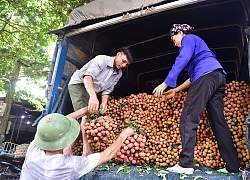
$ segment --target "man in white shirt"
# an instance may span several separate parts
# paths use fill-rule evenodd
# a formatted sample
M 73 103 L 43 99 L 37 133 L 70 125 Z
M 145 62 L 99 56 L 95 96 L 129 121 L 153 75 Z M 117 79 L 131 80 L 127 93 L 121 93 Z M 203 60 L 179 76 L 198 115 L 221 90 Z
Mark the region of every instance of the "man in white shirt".
M 79 110 L 66 116 L 59 114 L 55 113 L 47 115 L 41 119 L 37 127 L 37 131 L 34 139 L 30 144 L 26 154 L 25 160 L 22 168 L 20 180 L 72 180 L 77 179 L 89 172 L 96 167 L 110 160 L 120 149 L 122 144 L 126 138 L 134 134 L 134 129 L 130 128 L 124 129 L 115 142 L 102 152 L 89 155 L 85 157 L 83 156 L 63 156 L 63 149 L 73 143 L 77 138 L 79 134 L 80 130 L 80 125 L 75 119 L 82 115 L 87 114 L 87 108 L 83 108 Z M 86 120 L 84 115 L 82 119 L 81 126 L 82 132 Z M 82 133 L 83 139 L 87 139 L 84 133 Z

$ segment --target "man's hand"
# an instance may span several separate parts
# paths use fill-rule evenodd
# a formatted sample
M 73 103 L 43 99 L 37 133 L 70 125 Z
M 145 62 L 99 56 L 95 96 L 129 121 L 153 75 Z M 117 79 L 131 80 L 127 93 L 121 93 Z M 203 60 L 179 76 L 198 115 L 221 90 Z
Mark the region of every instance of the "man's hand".
M 100 108 L 103 110 L 99 113 L 104 114 L 105 114 L 107 110 L 107 104 L 102 104 L 101 103 Z
M 131 136 L 135 133 L 135 129 L 129 127 L 125 129 L 120 133 L 122 133 L 127 137 Z
M 99 102 L 96 96 L 97 95 L 93 95 L 93 97 L 91 94 L 89 101 L 88 108 L 88 112 L 91 114 L 97 114 L 98 112 L 99 106 Z
M 107 110 L 107 104 L 110 96 L 108 94 L 104 94 L 103 96 L 102 94 L 102 102 L 100 106 L 101 109 L 102 107 L 102 112 L 100 113 L 105 114 Z
M 113 143 L 107 148 L 102 152 L 101 151 L 99 162 L 98 160 L 97 166 L 98 166 L 112 159 L 120 149 L 123 143 L 126 139 L 127 137 L 132 136 L 135 132 L 136 131 L 132 128 L 128 127 L 129 128 L 123 129 L 123 130 L 115 141 L 114 143 Z
M 165 95 L 166 95 L 166 99 L 168 99 L 174 97 L 176 93 L 175 89 L 171 89 L 167 91 Z
M 163 93 L 163 92 L 168 86 L 164 81 L 163 83 L 157 86 L 153 91 L 154 95 L 157 97 L 161 96 Z

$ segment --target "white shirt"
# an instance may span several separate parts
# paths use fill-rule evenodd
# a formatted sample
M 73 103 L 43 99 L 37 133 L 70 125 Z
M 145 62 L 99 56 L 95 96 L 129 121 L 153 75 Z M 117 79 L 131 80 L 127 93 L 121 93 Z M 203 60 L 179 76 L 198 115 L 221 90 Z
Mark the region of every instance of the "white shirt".
M 69 83 L 70 84 L 76 84 L 83 83 L 83 77 L 87 75 L 91 76 L 93 80 L 94 89 L 96 93 L 102 92 L 102 95 L 106 94 L 110 94 L 113 91 L 114 87 L 122 76 L 122 71 L 121 69 L 117 70 L 113 68 L 114 64 L 114 61 L 115 57 L 112 57 L 104 55 L 98 55 L 83 66 L 80 70 L 76 70 L 74 74 L 73 74 Z
M 24 163 L 22 167 L 21 175 L 19 180 L 74 180 L 79 178 L 85 174 L 89 172 L 95 168 L 98 162 L 100 157 L 100 153 L 92 154 L 86 157 L 80 156 L 65 156 L 62 154 L 58 154 L 51 156 L 46 156 L 44 150 L 39 149 L 35 144 L 33 140 L 29 146 L 26 155 Z

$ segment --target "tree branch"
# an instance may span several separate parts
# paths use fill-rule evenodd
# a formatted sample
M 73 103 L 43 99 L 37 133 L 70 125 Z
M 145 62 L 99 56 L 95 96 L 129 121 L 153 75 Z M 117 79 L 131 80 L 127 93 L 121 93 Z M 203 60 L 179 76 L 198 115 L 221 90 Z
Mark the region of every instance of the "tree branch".
M 10 24 L 8 25 L 12 27 L 19 28 L 14 26 L 24 27 L 28 28 L 30 26 L 22 25 L 18 24 L 14 22 L 10 22 L 9 18 L 7 21 L 2 19 L 0 19 L 0 21 L 6 24 Z M 6 25 L 5 24 L 5 26 L 6 26 Z
M 8 44 L 8 40 L 7 42 L 1 33 L 0 33 L 2 41 L 2 42 L 6 42 L 4 43 Z
M 6 22 L 5 20 L 3 27 L 0 29 L 0 34 L 2 34 L 7 25 L 7 23 L 8 25 L 12 17 L 12 13 Z

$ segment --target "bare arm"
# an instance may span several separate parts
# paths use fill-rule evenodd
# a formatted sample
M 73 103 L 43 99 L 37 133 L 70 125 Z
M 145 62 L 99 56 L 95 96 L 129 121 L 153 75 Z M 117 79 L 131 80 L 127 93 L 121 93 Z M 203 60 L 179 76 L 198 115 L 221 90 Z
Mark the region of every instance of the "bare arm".
M 86 134 L 84 130 L 85 125 L 86 121 L 86 116 L 84 116 L 83 118 L 82 116 L 81 127 L 82 135 L 83 145 L 83 149 L 82 156 L 86 156 L 92 154 L 92 151 L 91 146 L 88 142 L 88 140 L 86 136 Z
M 190 87 L 191 84 L 190 79 L 187 79 L 184 83 L 179 86 L 175 88 L 174 88 L 176 92 L 182 91 Z
M 84 76 L 83 80 L 87 93 L 88 91 L 89 96 L 90 96 L 88 109 L 90 114 L 93 114 L 98 112 L 99 104 L 99 103 L 95 90 L 94 92 L 93 80 L 91 76 Z
M 190 79 L 187 79 L 184 83 L 177 87 L 169 90 L 166 92 L 166 99 L 168 99 L 174 97 L 177 92 L 184 90 L 190 87 L 191 84 Z
M 97 165 L 98 166 L 112 159 L 120 149 L 125 139 L 130 136 L 134 134 L 134 129 L 133 129 L 129 127 L 125 129 L 124 129 L 119 136 L 116 141 L 102 152 L 100 154 L 100 158 Z
M 67 115 L 69 117 L 76 119 L 81 116 L 83 115 L 87 115 L 88 114 L 88 110 L 86 106 L 85 108 L 82 108 L 78 110 Z
M 74 112 L 67 115 L 69 117 L 76 119 L 82 116 L 83 115 L 88 115 L 88 111 L 86 106 L 85 108 L 82 108 Z M 72 144 L 67 147 L 66 146 L 63 150 L 63 155 L 68 156 L 73 155 L 72 148 L 72 147 L 74 143 L 74 141 Z

